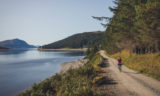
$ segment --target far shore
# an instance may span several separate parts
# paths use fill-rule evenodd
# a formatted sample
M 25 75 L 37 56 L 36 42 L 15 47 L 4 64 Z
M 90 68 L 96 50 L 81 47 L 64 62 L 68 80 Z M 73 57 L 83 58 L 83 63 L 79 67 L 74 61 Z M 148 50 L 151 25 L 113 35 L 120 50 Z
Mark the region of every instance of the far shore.
M 10 49 L 8 48 L 4 48 L 6 49 L 0 49 L 0 51 L 5 51 Z
M 71 49 L 67 48 L 61 49 L 50 49 L 38 48 L 39 51 L 86 51 L 87 49 L 88 48 L 78 49 Z

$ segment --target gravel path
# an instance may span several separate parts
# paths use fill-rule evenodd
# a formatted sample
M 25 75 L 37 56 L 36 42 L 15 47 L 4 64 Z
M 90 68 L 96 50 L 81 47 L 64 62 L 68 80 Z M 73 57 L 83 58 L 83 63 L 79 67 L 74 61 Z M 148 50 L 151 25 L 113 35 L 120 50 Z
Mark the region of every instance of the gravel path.
M 107 57 L 104 53 L 104 51 L 100 51 L 101 56 L 105 59 L 105 63 L 109 65 L 109 66 L 102 69 L 106 73 L 106 77 L 109 74 L 117 84 L 111 86 L 110 88 L 115 91 L 111 92 L 115 95 L 114 96 L 160 96 L 160 81 L 158 81 L 149 77 L 146 76 L 137 72 L 127 68 L 128 67 L 122 66 L 122 72 L 119 72 L 117 65 L 117 61 L 115 59 Z M 107 96 L 111 96 L 113 95 L 105 95 Z M 109 89 L 109 87 L 107 84 L 106 87 L 107 85 Z

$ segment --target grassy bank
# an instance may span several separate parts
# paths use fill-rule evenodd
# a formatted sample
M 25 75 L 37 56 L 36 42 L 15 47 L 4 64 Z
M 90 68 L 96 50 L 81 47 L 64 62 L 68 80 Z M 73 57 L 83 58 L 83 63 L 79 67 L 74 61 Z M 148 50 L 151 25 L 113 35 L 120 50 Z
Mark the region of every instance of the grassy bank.
M 67 72 L 64 74 L 57 74 L 45 80 L 38 84 L 34 84 L 30 89 L 18 95 L 19 96 L 97 96 L 99 95 L 98 91 L 94 89 L 94 86 L 98 79 L 96 79 L 100 70 L 100 68 L 99 68 L 102 63 L 102 57 L 97 53 L 98 54 L 94 54 L 87 63 L 83 66 L 77 69 L 72 69 Z
M 160 80 L 160 53 L 144 54 L 139 55 L 132 53 L 128 52 L 130 51 L 124 50 L 123 51 L 112 55 L 110 56 L 117 59 L 119 56 L 122 57 L 123 63 L 125 65 L 128 67 L 137 71 L 148 75 L 159 80 Z

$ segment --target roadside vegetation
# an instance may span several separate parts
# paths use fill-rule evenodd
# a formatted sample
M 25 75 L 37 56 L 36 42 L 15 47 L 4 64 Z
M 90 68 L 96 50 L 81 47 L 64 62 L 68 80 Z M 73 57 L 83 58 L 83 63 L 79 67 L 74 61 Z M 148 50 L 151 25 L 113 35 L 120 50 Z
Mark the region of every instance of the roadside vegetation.
M 101 56 L 100 56 L 98 52 L 96 55 L 95 53 L 93 57 L 91 57 L 91 58 L 88 63 L 87 63 L 83 66 L 79 68 L 75 69 L 71 69 L 67 72 L 64 74 L 57 74 L 41 82 L 42 83 L 35 84 L 28 90 L 18 95 L 19 96 L 99 96 L 100 94 L 97 89 L 96 91 L 94 85 L 98 85 L 99 81 L 100 80 L 104 78 L 98 76 L 98 75 L 100 71 L 100 65 L 101 65 L 103 61 Z
M 160 80 L 160 53 L 144 54 L 142 54 L 138 55 L 134 53 L 130 53 L 129 51 L 125 50 L 124 50 L 120 52 L 112 55 L 110 56 L 117 59 L 119 57 L 121 57 L 123 61 L 123 64 L 130 68 L 135 70 L 141 73 L 147 74 L 148 75 L 156 79 Z

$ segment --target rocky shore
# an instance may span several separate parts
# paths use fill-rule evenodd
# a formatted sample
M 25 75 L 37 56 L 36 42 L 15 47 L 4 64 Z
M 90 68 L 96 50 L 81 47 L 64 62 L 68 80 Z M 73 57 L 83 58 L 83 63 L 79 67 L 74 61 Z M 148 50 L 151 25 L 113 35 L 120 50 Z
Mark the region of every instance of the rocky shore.
M 62 74 L 66 73 L 69 69 L 73 69 L 78 68 L 82 66 L 86 63 L 87 63 L 88 59 L 80 59 L 78 60 L 69 62 L 65 62 L 61 64 L 61 67 L 60 74 Z

